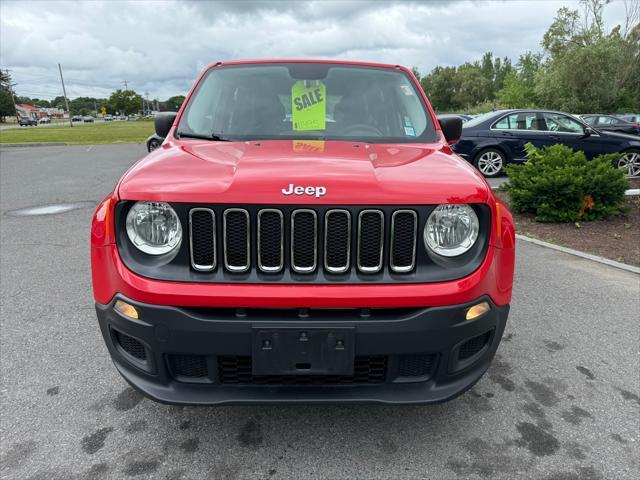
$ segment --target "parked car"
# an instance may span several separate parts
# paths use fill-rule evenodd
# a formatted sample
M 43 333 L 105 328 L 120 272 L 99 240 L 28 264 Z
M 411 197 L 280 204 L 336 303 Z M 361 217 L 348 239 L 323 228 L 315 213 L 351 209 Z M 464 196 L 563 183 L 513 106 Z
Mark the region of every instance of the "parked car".
M 181 114 L 163 113 L 155 117 L 156 135 L 168 138 L 161 150 L 147 156 L 126 172 L 95 213 L 91 230 L 92 285 L 101 332 L 117 369 L 131 385 L 157 401 L 185 404 L 274 403 L 430 403 L 447 401 L 468 390 L 489 369 L 507 322 L 514 268 L 514 223 L 506 206 L 471 166 L 450 151 L 446 143 L 460 136 L 461 119 L 435 119 L 421 86 L 408 69 L 394 65 L 306 60 L 291 62 L 265 61 L 216 63 L 208 66 L 191 91 Z
M 109 114 L 108 114 L 104 116 L 104 121 L 113 121 L 113 115 Z
M 29 117 L 20 117 L 18 121 L 19 126 L 37 126 L 38 122 L 34 119 Z
M 575 150 L 584 151 L 587 158 L 591 159 L 603 153 L 620 153 L 620 157 L 616 164 L 617 168 L 623 169 L 628 176 L 640 176 L 640 139 L 636 136 L 611 132 L 601 131 L 566 113 L 554 111 L 536 110 L 503 110 L 485 114 L 464 124 L 461 139 L 452 146 L 453 150 L 475 166 L 485 177 L 495 177 L 502 173 L 505 164 L 522 162 L 526 161 L 525 143 L 531 143 L 538 148 L 555 144 L 564 144 Z
M 637 126 L 636 127 L 640 128 L 640 114 L 636 113 L 626 113 L 623 115 L 616 115 L 616 117 L 620 118 L 625 121 L 633 123 Z
M 160 147 L 163 141 L 164 141 L 164 137 L 160 137 L 157 133 L 154 133 L 150 136 L 149 136 L 146 142 L 148 152 L 150 152 Z
M 78 115 L 74 115 L 71 120 L 73 121 L 71 122 L 81 122 L 83 120 L 82 116 Z
M 589 125 L 600 131 L 608 131 L 632 134 L 636 135 L 640 134 L 640 130 L 637 122 L 634 123 L 612 115 L 581 115 L 581 118 Z
M 91 116 L 84 116 L 83 118 L 83 122 L 86 123 L 92 123 L 94 122 L 94 118 Z
M 51 119 L 48 117 L 43 117 L 38 120 L 39 125 L 40 124 L 47 124 L 51 123 Z

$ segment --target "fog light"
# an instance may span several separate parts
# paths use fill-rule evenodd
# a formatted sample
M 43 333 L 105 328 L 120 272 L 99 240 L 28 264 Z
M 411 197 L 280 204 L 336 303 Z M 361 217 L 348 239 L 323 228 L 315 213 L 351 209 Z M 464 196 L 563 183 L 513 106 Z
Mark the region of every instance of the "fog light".
M 472 320 L 477 318 L 483 315 L 488 312 L 491 307 L 486 301 L 473 306 L 467 310 L 466 316 L 466 320 Z
M 114 305 L 114 309 L 120 313 L 126 316 L 134 319 L 138 319 L 139 317 L 137 310 L 134 306 L 118 299 Z

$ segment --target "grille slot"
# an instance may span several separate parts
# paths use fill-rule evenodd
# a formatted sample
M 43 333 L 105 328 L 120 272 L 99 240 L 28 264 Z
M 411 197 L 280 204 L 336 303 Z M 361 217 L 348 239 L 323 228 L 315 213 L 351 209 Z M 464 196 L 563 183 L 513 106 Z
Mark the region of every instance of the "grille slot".
M 298 273 L 310 273 L 316 270 L 317 264 L 317 215 L 314 210 L 300 209 L 292 212 L 291 219 L 291 265 L 293 270 Z
M 201 355 L 169 355 L 169 362 L 171 371 L 175 377 L 179 378 L 196 379 L 208 377 L 208 371 L 206 357 Z
M 146 350 L 144 346 L 141 342 L 134 338 L 127 335 L 116 330 L 112 330 L 116 340 L 122 349 L 128 354 L 137 359 L 141 361 L 146 361 Z
M 224 257 L 225 267 L 232 272 L 239 273 L 247 271 L 250 265 L 250 253 L 249 249 L 250 245 L 249 235 L 250 233 L 249 214 L 245 209 L 225 209 L 223 226 L 224 234 Z
M 283 385 L 329 385 L 352 384 L 379 384 L 385 381 L 387 365 L 387 356 L 361 356 L 354 359 L 354 375 L 268 375 L 258 376 L 252 375 L 252 359 L 248 356 L 222 356 L 218 358 L 220 383 L 225 384 Z
M 358 252 L 357 265 L 359 270 L 364 273 L 378 273 L 382 268 L 383 259 L 384 223 L 384 215 L 382 211 L 378 210 L 364 210 L 359 214 L 358 221 Z
M 283 215 L 281 211 L 273 209 L 264 209 L 259 211 L 258 216 L 258 228 L 257 232 L 258 250 L 258 267 L 265 272 L 278 272 L 283 269 L 284 234 Z
M 330 210 L 325 215 L 324 250 L 324 257 L 325 269 L 330 273 L 345 273 L 349 268 L 351 260 L 350 254 L 351 252 L 351 216 L 349 211 L 345 210 Z
M 195 208 L 190 210 L 189 215 L 190 242 L 191 250 L 191 265 L 197 271 L 211 271 L 215 269 L 217 256 L 216 247 L 215 214 L 212 210 L 205 208 Z
M 392 214 L 391 233 L 391 245 L 390 266 L 391 270 L 397 273 L 405 273 L 414 269 L 416 257 L 417 221 L 417 213 L 412 210 L 397 210 Z

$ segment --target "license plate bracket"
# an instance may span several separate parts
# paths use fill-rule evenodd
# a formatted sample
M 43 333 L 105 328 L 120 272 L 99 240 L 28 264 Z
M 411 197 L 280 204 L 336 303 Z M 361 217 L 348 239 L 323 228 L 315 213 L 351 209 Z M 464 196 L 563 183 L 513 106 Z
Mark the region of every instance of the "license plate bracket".
M 333 328 L 296 326 L 271 328 L 257 327 L 252 327 L 252 375 L 353 375 L 354 367 L 354 343 L 355 335 L 354 328 L 350 327 Z

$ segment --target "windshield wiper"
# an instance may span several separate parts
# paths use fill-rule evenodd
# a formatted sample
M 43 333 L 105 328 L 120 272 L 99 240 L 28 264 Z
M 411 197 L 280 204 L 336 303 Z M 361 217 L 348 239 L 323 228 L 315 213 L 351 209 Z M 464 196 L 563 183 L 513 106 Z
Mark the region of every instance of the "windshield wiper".
M 214 134 L 208 135 L 194 133 L 184 132 L 176 132 L 177 138 L 191 138 L 208 140 L 215 141 L 229 141 L 231 140 L 219 136 Z

